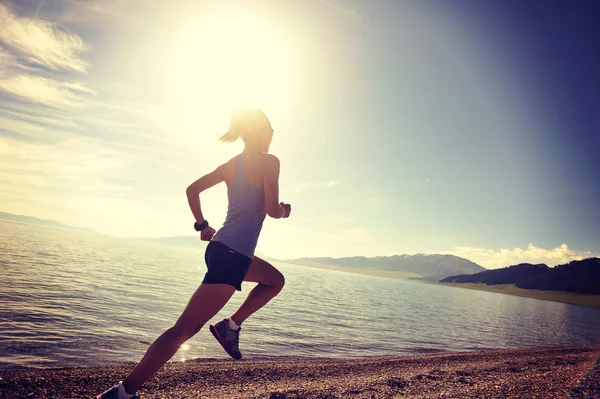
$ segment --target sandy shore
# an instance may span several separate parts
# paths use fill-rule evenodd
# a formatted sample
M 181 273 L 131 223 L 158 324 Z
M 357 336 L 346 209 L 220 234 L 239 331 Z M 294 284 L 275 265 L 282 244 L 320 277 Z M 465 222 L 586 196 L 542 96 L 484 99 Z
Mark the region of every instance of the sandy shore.
M 483 291 L 499 293 L 509 295 L 545 300 L 589 307 L 600 308 L 600 295 L 587 295 L 568 292 L 543 290 L 524 289 L 516 287 L 515 284 L 489 285 L 482 283 L 443 283 L 427 282 L 427 284 Z
M 411 356 L 366 358 L 353 360 L 312 359 L 278 360 L 196 360 L 183 363 L 169 363 L 139 391 L 143 398 L 265 398 L 273 399 L 312 398 L 504 398 L 550 399 L 555 398 L 600 398 L 600 345 L 572 347 L 482 351 L 478 352 L 444 353 Z M 16 369 L 0 371 L 0 398 L 90 398 L 125 376 L 134 364 L 123 364 L 111 366 L 55 369 Z

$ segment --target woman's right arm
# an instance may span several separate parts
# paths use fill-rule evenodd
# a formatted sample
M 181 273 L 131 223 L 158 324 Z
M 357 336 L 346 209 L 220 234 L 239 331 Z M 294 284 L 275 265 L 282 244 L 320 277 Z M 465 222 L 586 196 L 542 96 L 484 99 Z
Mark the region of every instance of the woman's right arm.
M 216 185 L 224 181 L 223 170 L 223 164 L 212 172 L 203 176 L 188 186 L 186 192 L 188 203 L 196 221 L 198 224 L 202 224 L 205 220 L 202 213 L 199 195 L 203 191 Z M 215 231 L 212 227 L 208 226 L 201 231 L 201 237 L 203 240 L 210 241 L 215 233 Z
M 278 196 L 279 190 L 278 182 L 280 169 L 280 162 L 278 158 L 270 154 L 265 154 L 265 168 L 263 176 L 263 184 L 265 196 L 265 205 L 267 214 L 271 217 L 276 219 L 289 216 L 289 210 L 287 210 L 280 204 Z

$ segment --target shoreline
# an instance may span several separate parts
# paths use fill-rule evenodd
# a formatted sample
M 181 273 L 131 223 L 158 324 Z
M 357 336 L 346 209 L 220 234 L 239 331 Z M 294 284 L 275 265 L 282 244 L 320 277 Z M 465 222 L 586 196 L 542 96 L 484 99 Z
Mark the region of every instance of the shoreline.
M 483 283 L 451 283 L 429 282 L 422 281 L 425 283 L 442 286 L 490 292 L 550 301 L 569 304 L 595 308 L 600 308 L 600 295 L 589 295 L 573 293 L 561 291 L 537 290 L 519 288 L 512 284 L 490 285 Z
M 300 264 L 280 261 L 282 262 L 291 265 L 321 269 L 339 271 L 353 274 L 375 276 L 376 277 L 385 277 L 427 284 L 449 287 L 461 288 L 530 298 L 595 308 L 600 308 L 600 295 L 589 295 L 558 291 L 523 289 L 517 287 L 513 284 L 491 285 L 487 285 L 483 283 L 444 283 L 414 279 L 422 276 L 414 273 L 408 272 L 387 271 L 378 269 L 352 268 L 339 266 Z
M 393 398 L 397 399 L 420 398 L 502 398 L 507 399 L 526 398 L 593 398 L 590 393 L 600 393 L 600 344 L 583 346 L 501 349 L 472 352 L 439 353 L 405 356 L 372 357 L 353 359 L 251 360 L 234 361 L 229 359 L 215 360 L 200 359 L 166 365 L 138 391 L 143 399 L 174 398 L 261 398 L 267 399 L 360 398 Z M 49 369 L 22 368 L 0 371 L 0 398 L 70 398 L 93 397 L 125 377 L 134 363 L 116 365 Z

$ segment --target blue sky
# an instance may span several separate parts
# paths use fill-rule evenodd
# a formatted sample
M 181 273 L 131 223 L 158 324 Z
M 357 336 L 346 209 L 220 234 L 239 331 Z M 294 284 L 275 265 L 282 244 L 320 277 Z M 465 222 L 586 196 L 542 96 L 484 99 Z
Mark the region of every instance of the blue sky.
M 492 268 L 523 261 L 555 264 L 600 253 L 600 111 L 600 64 L 595 23 L 600 13 L 590 5 L 566 7 L 557 2 L 338 1 L 334 0 L 237 2 L 131 1 L 69 1 L 0 2 L 0 210 L 52 219 L 118 236 L 166 236 L 190 234 L 192 218 L 184 193 L 188 184 L 241 150 L 241 144 L 218 144 L 216 134 L 226 130 L 231 110 L 237 106 L 259 106 L 268 113 L 276 132 L 271 151 L 282 160 L 281 199 L 291 203 L 295 212 L 289 220 L 267 220 L 258 250 L 276 257 L 380 255 L 426 253 L 453 253 Z M 201 195 L 204 213 L 216 228 L 225 218 L 226 202 L 224 186 Z

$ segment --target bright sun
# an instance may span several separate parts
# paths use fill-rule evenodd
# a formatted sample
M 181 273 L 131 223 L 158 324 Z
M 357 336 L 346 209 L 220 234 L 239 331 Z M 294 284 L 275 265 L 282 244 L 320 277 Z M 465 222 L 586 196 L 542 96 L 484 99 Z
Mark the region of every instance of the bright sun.
M 207 116 L 222 118 L 224 113 L 228 114 L 235 108 L 257 107 L 270 110 L 281 107 L 289 99 L 294 74 L 290 47 L 281 31 L 277 32 L 269 26 L 269 21 L 252 14 L 228 10 L 207 15 L 190 27 L 184 28 L 173 59 L 173 70 L 170 82 L 170 91 L 179 110 L 192 119 L 198 115 L 200 108 L 203 119 Z

